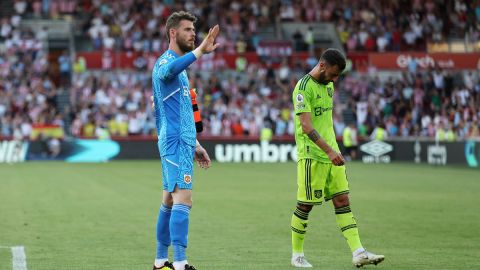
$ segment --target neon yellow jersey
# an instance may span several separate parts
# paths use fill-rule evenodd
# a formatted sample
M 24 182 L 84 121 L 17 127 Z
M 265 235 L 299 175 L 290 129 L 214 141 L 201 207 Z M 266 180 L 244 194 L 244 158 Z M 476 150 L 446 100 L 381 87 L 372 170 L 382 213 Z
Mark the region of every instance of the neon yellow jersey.
M 339 148 L 337 143 L 333 125 L 333 115 L 332 117 L 334 87 L 332 82 L 326 85 L 320 83 L 308 74 L 297 82 L 292 96 L 295 115 L 295 137 L 297 148 L 298 159 L 304 159 L 306 158 L 318 160 L 327 163 L 331 163 L 326 153 L 321 149 L 303 132 L 299 118 L 299 114 L 306 112 L 311 113 L 312 122 L 314 128 L 326 142 L 331 147 L 339 153 Z

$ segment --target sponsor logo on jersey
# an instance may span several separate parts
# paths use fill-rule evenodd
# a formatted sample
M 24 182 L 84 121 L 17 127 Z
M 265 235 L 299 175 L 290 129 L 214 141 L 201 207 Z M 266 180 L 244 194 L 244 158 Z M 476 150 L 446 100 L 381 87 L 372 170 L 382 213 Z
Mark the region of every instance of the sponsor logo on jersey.
M 320 116 L 324 113 L 330 111 L 334 110 L 333 109 L 333 107 L 324 108 L 322 107 L 318 107 L 314 108 L 315 117 L 316 116 Z

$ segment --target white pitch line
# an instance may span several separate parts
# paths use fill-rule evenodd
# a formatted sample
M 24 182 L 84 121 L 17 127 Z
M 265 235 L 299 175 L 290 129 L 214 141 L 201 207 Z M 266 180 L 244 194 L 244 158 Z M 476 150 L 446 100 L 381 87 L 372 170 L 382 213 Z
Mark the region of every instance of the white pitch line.
M 13 258 L 12 257 L 13 270 L 27 270 L 26 256 L 25 251 L 23 246 L 14 246 L 16 247 L 11 247 L 12 254 Z

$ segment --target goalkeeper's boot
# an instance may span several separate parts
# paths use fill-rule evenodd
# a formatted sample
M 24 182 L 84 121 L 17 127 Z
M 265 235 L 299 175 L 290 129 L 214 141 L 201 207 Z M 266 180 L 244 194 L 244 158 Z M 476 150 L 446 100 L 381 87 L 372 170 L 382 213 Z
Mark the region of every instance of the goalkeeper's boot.
M 153 270 L 175 270 L 172 263 L 171 263 L 167 261 L 166 261 L 163 266 L 157 267 L 155 265 L 153 266 Z
M 312 268 L 313 266 L 306 260 L 304 255 L 303 254 L 299 254 L 297 255 L 293 255 L 291 261 L 291 265 L 295 267 L 304 268 Z
M 381 262 L 384 261 L 385 257 L 384 255 L 377 255 L 373 253 L 372 253 L 365 250 L 353 255 L 352 262 L 357 268 L 363 267 L 365 265 L 372 264 L 376 265 Z

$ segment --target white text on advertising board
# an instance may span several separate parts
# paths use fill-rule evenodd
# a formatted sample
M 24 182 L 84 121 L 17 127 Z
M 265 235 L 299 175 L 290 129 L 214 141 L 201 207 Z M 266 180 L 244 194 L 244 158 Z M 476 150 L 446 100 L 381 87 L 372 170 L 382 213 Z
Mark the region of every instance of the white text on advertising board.
M 215 159 L 220 162 L 286 162 L 291 160 L 296 161 L 297 159 L 297 149 L 295 145 L 291 144 L 271 144 L 263 140 L 260 144 L 217 144 L 215 147 Z
M 25 159 L 28 147 L 28 143 L 19 141 L 0 141 L 0 163 L 10 163 L 21 162 L 25 161 Z
M 360 147 L 360 150 L 368 154 L 362 157 L 362 161 L 365 163 L 390 163 L 391 159 L 390 155 L 385 155 L 388 153 L 392 151 L 393 150 L 393 146 L 387 143 L 381 141 L 375 140 L 364 144 Z

